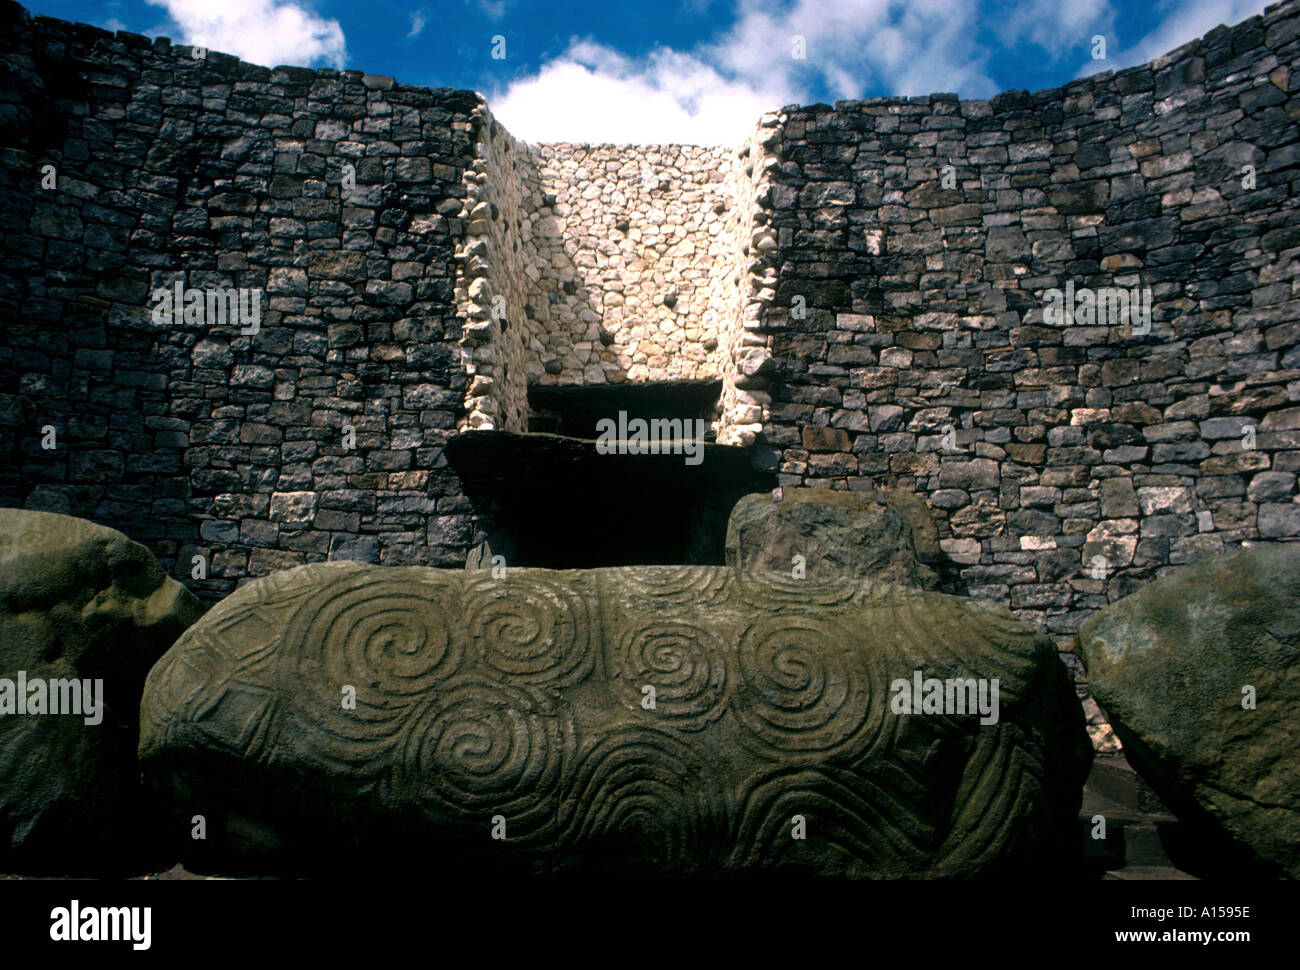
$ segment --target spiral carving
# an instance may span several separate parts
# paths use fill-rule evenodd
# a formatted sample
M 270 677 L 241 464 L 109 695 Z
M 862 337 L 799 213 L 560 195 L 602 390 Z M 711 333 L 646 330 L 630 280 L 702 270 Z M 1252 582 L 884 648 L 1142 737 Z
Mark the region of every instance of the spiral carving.
M 871 598 L 874 586 L 869 580 L 846 578 L 797 579 L 787 573 L 771 571 L 739 571 L 736 576 L 736 587 L 741 598 L 754 608 L 766 611 L 795 607 L 817 606 L 824 611 L 841 611 Z
M 741 793 L 738 834 L 730 863 L 741 868 L 760 866 L 774 868 L 785 864 L 814 865 L 854 874 L 878 873 L 904 877 L 924 868 L 931 847 L 919 843 L 915 832 L 896 824 L 900 814 L 905 816 L 914 806 L 901 803 L 893 791 L 876 785 L 862 775 L 834 770 L 789 768 L 749 778 Z M 806 843 L 791 838 L 792 818 L 800 815 L 813 834 Z M 922 841 L 933 841 L 934 833 L 927 828 Z
M 448 591 L 433 585 L 388 582 L 371 574 L 362 574 L 324 585 L 298 608 L 285 631 L 285 639 L 298 655 L 295 673 L 306 678 L 332 699 L 342 684 L 367 685 L 386 696 L 404 698 L 421 695 L 458 668 L 462 639 L 450 627 L 449 619 L 455 615 L 455 601 Z
M 795 866 L 830 872 L 892 876 L 991 871 L 1012 847 L 1028 859 L 1054 823 L 1052 790 L 1076 791 L 1079 781 L 1045 756 L 1065 747 L 1054 716 L 1074 699 L 1050 643 L 1003 612 L 941 595 L 848 581 L 799 580 L 706 567 L 631 568 L 576 572 L 517 570 L 501 580 L 479 573 L 329 564 L 248 585 L 188 630 L 151 674 L 141 713 L 143 758 L 214 750 L 243 767 L 248 789 L 281 793 L 318 822 L 380 827 L 397 820 L 464 848 L 466 859 L 554 870 L 609 863 L 676 873 Z M 1002 720 L 990 726 L 960 715 L 898 716 L 890 712 L 890 682 L 920 669 L 1001 677 Z M 505 818 L 504 842 L 486 837 L 498 814 Z M 344 685 L 356 687 L 355 707 L 339 703 Z M 185 783 L 206 784 L 201 758 Z M 654 706 L 642 702 L 646 684 L 654 687 Z M 807 835 L 791 838 L 794 817 Z
M 645 728 L 613 730 L 590 743 L 579 759 L 575 780 L 561 806 L 566 811 L 563 837 L 566 846 L 581 846 L 584 852 L 596 851 L 639 860 L 674 870 L 707 869 L 716 866 L 729 850 L 729 836 L 734 824 L 733 807 L 724 793 L 726 787 L 713 768 L 692 749 L 667 731 Z
M 559 688 L 577 683 L 591 674 L 593 659 L 588 640 L 593 623 L 584 590 L 535 572 L 521 571 L 502 579 L 474 578 L 467 585 L 464 595 L 465 624 L 475 646 L 475 660 L 488 672 L 514 682 Z
M 645 566 L 608 570 L 609 574 L 621 582 L 609 584 L 608 589 L 626 589 L 632 599 L 645 599 L 666 607 L 686 606 L 695 607 L 712 603 L 727 597 L 732 585 L 730 570 L 691 566 Z
M 512 686 L 469 673 L 442 685 L 411 717 L 402 730 L 401 764 L 404 782 L 415 789 L 422 809 L 428 817 L 471 821 L 478 825 L 494 814 L 505 815 L 512 839 L 553 838 L 554 804 L 566 765 L 570 760 L 575 735 L 569 709 L 536 689 Z
M 642 620 L 625 628 L 613 645 L 612 671 L 617 680 L 617 688 L 625 705 L 652 718 L 665 718 L 675 727 L 685 730 L 698 730 L 720 718 L 726 711 L 729 684 L 725 649 L 717 635 L 704 627 L 676 620 L 648 621 Z M 651 711 L 643 707 L 643 688 L 648 685 L 654 688 L 655 706 Z
M 863 742 L 871 711 L 872 694 L 867 669 L 843 644 L 854 642 L 853 633 L 822 617 L 796 613 L 763 615 L 743 631 L 736 652 L 741 681 L 736 693 L 735 712 L 759 745 L 775 752 L 830 755 Z
M 372 572 L 356 571 L 322 584 L 296 610 L 285 629 L 278 681 L 298 730 L 314 736 L 316 749 L 325 762 L 368 773 L 372 762 L 393 748 L 397 724 L 422 697 L 455 672 L 460 665 L 465 635 L 453 627 L 457 600 L 446 584 L 398 582 Z M 341 702 L 344 686 L 356 688 L 355 709 L 344 708 Z

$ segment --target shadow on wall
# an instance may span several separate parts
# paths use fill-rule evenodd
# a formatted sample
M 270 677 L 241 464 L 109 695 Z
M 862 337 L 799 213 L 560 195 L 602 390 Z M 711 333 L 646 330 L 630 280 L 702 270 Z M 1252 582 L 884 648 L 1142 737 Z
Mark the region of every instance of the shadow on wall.
M 580 271 L 576 259 L 585 250 L 570 251 L 558 217 L 554 215 L 538 219 L 532 228 L 538 257 L 555 275 L 544 279 L 546 285 L 529 293 L 525 306 L 528 322 L 529 346 L 524 349 L 531 367 L 526 370 L 530 383 L 559 383 L 570 378 L 577 384 L 589 377 L 588 367 L 598 366 L 601 381 L 619 383 L 629 380 L 627 370 L 617 363 L 620 356 L 627 355 L 629 349 L 618 344 L 617 333 L 605 325 L 602 301 L 597 290 L 587 284 L 585 274 Z M 594 343 L 608 353 L 601 353 L 601 364 L 588 365 L 578 373 L 565 373 L 565 356 L 572 358 L 576 343 Z M 581 342 L 572 339 L 579 331 L 565 327 L 567 316 L 586 325 L 581 332 Z M 556 205 L 555 196 L 543 193 L 544 204 Z M 613 369 L 603 364 L 616 364 Z

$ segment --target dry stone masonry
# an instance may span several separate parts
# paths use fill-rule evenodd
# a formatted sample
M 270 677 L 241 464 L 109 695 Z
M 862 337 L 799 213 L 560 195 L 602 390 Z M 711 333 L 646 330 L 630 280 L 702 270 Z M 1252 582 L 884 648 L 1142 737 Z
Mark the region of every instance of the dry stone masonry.
M 29 15 L 13 3 L 0 4 L 0 453 L 0 504 L 79 515 L 126 532 L 199 595 L 213 599 L 276 569 L 333 560 L 459 567 L 495 528 L 491 509 L 473 500 L 445 448 L 454 437 L 529 430 L 533 388 L 627 388 L 675 379 L 719 382 L 708 437 L 747 449 L 752 466 L 778 486 L 915 493 L 935 516 L 941 589 L 998 600 L 1066 646 L 1088 614 L 1174 568 L 1258 541 L 1300 538 L 1300 101 L 1300 2 L 1291 0 L 1143 65 L 1078 80 L 1058 89 L 967 102 L 948 94 L 783 108 L 762 118 L 737 150 L 684 146 L 526 145 L 508 135 L 473 92 L 419 89 L 355 71 L 254 67 L 227 56 Z M 258 326 L 155 314 L 156 294 L 179 285 L 202 294 L 225 288 L 260 296 Z
M 472 539 L 472 510 L 439 455 L 456 428 L 469 380 L 461 364 L 452 257 L 473 138 L 472 93 L 415 89 L 357 72 L 259 68 L 222 55 L 36 18 L 9 4 L 2 10 L 5 73 L 3 176 L 0 187 L 6 241 L 3 284 L 4 502 L 109 522 L 152 548 L 170 570 L 209 597 L 229 592 L 244 577 L 324 558 L 461 565 Z M 178 282 L 189 288 L 244 287 L 263 292 L 260 328 L 156 323 L 150 296 Z M 57 188 L 40 190 L 41 166 L 53 165 Z M 40 447 L 46 426 L 56 429 L 51 449 Z M 206 560 L 205 578 L 194 576 L 195 555 Z
M 756 273 L 762 254 L 775 250 L 775 235 L 762 225 L 756 206 L 761 169 L 755 172 L 757 140 L 738 151 L 682 145 L 642 146 L 547 144 L 529 147 L 510 136 L 482 105 L 472 112 L 481 132 L 473 163 L 466 173 L 466 241 L 458 251 L 457 302 L 466 323 L 462 359 L 471 382 L 466 400 L 464 428 L 527 431 L 529 385 L 593 385 L 690 379 L 722 379 L 725 385 L 713 431 L 720 442 L 752 444 L 767 415 L 764 372 L 772 365 L 764 335 L 742 336 L 745 318 L 757 323 L 757 305 L 774 292 L 775 272 Z

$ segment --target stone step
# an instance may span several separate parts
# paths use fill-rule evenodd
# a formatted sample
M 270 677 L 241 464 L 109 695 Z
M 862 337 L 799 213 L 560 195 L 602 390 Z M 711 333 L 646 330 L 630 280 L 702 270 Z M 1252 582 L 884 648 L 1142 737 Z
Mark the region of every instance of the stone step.
M 1132 881 L 1164 881 L 1175 880 L 1184 881 L 1188 880 L 1197 881 L 1197 877 L 1177 869 L 1169 867 L 1149 866 L 1126 866 L 1120 869 L 1106 872 L 1102 879 L 1107 880 Z
M 1085 788 L 1079 812 L 1080 821 L 1090 824 L 1097 815 L 1105 817 L 1108 828 L 1113 824 L 1129 824 L 1149 821 L 1147 816 L 1114 800 L 1089 789 Z
M 1179 823 L 1173 815 L 1148 813 L 1121 803 L 1095 790 L 1085 787 L 1079 813 L 1085 867 L 1092 872 L 1134 867 L 1145 868 L 1172 868 L 1164 841 L 1178 829 Z M 1093 838 L 1098 815 L 1106 820 L 1104 838 Z M 1134 796 L 1137 789 L 1130 787 L 1126 791 Z M 1124 796 L 1125 790 L 1120 788 L 1118 793 Z
M 1172 821 L 1175 817 L 1148 785 L 1121 754 L 1097 755 L 1085 785 L 1085 790 L 1102 795 L 1126 809 L 1137 813 L 1151 820 Z
M 1123 826 L 1124 859 L 1127 866 L 1152 867 L 1172 867 L 1171 863 L 1163 843 L 1159 827 L 1151 824 L 1132 824 Z
M 1094 872 L 1132 866 L 1145 867 L 1173 867 L 1160 827 L 1146 824 L 1123 824 L 1108 818 L 1104 839 L 1093 838 L 1094 827 L 1090 821 L 1081 821 L 1081 829 L 1083 864 L 1089 870 Z
M 1081 820 L 1080 827 L 1081 849 L 1081 863 L 1083 870 L 1094 878 L 1107 871 L 1123 867 L 1125 862 L 1119 830 L 1111 828 L 1108 823 L 1105 840 L 1092 838 L 1092 824 Z
M 1128 764 L 1122 755 L 1097 755 L 1085 784 L 1085 790 L 1093 792 L 1104 797 L 1121 806 L 1136 811 L 1138 807 L 1138 781 L 1136 773 Z

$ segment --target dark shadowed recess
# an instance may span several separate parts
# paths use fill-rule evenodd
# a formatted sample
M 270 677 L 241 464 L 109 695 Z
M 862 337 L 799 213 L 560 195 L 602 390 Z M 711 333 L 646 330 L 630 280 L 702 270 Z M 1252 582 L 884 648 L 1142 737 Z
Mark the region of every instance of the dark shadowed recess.
M 491 566 L 490 555 L 502 554 L 511 566 L 567 569 L 630 565 L 683 564 L 723 565 L 727 517 L 742 495 L 775 487 L 774 476 L 753 470 L 749 448 L 704 443 L 697 464 L 689 464 L 684 454 L 601 454 L 596 448 L 597 422 L 626 412 L 629 419 L 681 419 L 693 429 L 696 417 L 706 419 L 722 383 L 684 381 L 598 387 L 530 388 L 529 397 L 538 425 L 561 433 L 468 432 L 452 437 L 445 451 L 466 492 L 481 510 L 489 511 L 497 529 L 476 565 Z
M 625 411 L 629 418 L 658 419 L 704 420 L 708 438 L 712 441 L 713 433 L 709 427 L 712 409 L 722 390 L 722 380 L 700 381 L 683 380 L 648 383 L 588 386 L 559 385 L 529 387 L 528 400 L 530 408 L 529 431 L 546 432 L 587 439 L 597 439 L 599 421 L 608 418 L 617 422 L 619 411 Z

